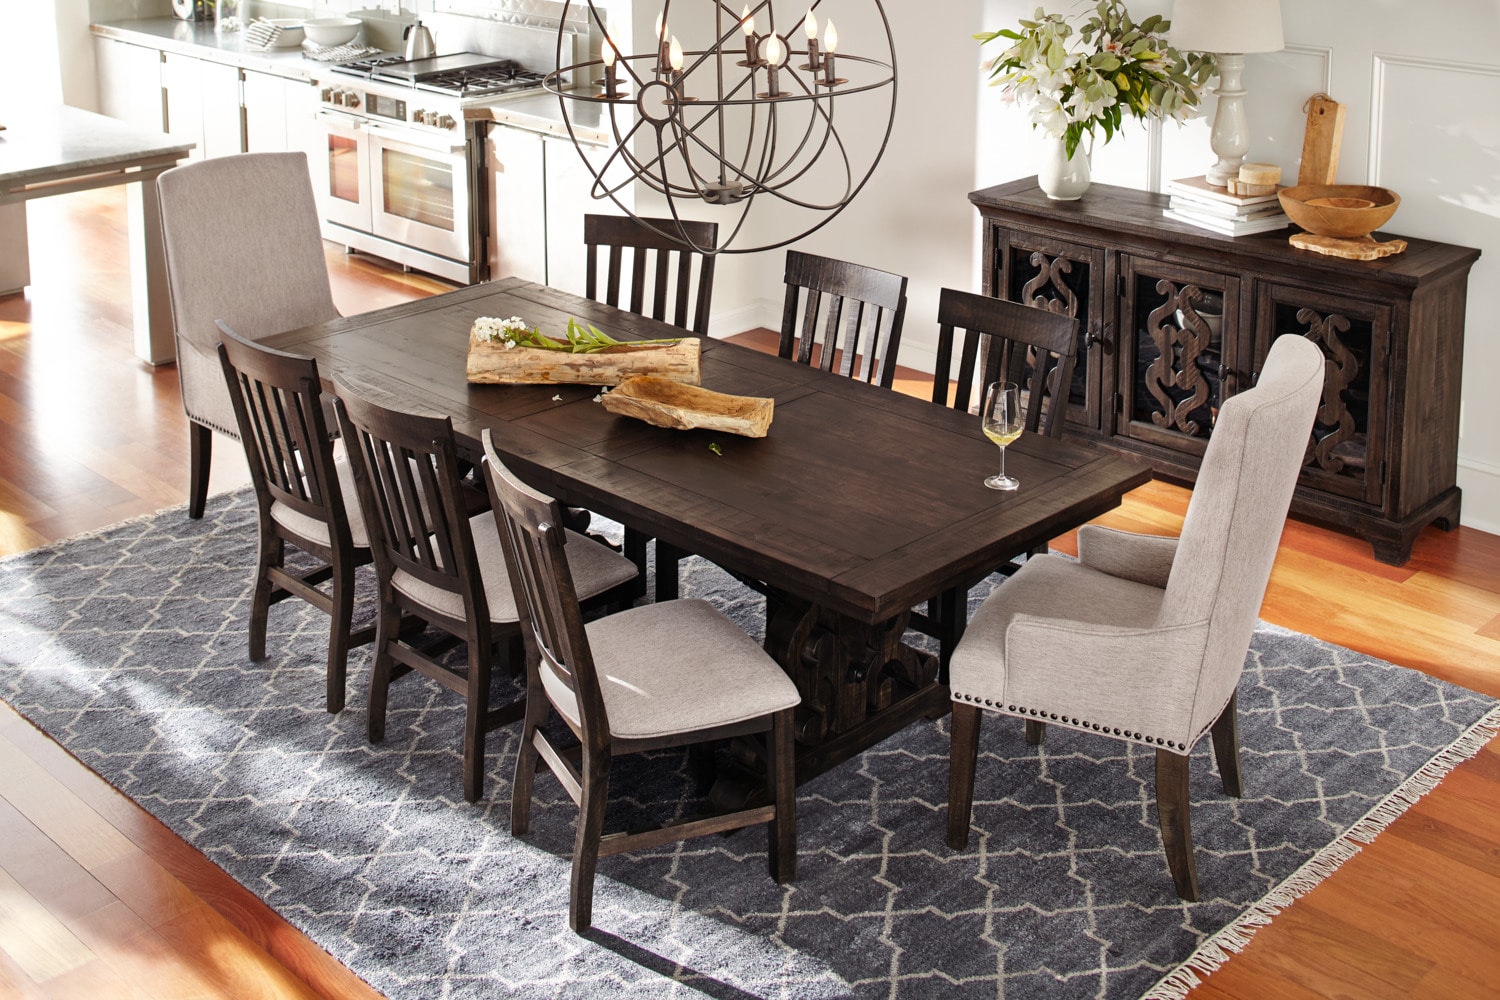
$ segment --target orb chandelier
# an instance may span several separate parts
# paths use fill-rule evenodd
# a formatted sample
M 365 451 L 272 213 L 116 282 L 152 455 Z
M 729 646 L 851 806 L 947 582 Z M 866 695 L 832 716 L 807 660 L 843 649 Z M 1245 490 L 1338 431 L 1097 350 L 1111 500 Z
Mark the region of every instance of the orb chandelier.
M 569 134 L 592 174 L 591 197 L 610 201 L 635 218 L 630 186 L 639 182 L 664 197 L 673 222 L 718 214 L 689 208 L 689 203 L 710 205 L 733 215 L 721 221 L 719 246 L 697 247 L 678 226 L 642 223 L 666 238 L 702 253 L 745 253 L 784 246 L 822 227 L 847 206 L 868 181 L 886 147 L 894 121 L 896 98 L 895 54 L 890 26 L 880 0 L 828 0 L 842 18 L 865 7 L 864 23 L 845 26 L 845 38 L 876 39 L 874 53 L 848 51 L 831 16 L 820 15 L 823 0 L 785 0 L 780 18 L 772 0 L 749 0 L 737 12 L 724 0 L 662 0 L 648 51 L 625 53 L 616 27 L 592 0 L 565 0 L 562 26 L 583 7 L 594 37 L 600 38 L 599 57 L 565 66 L 565 27 L 559 28 L 556 70 L 547 76 L 546 88 L 558 96 Z M 786 206 L 776 217 L 778 232 L 767 233 L 768 221 L 750 235 L 745 226 L 756 199 Z M 602 128 L 614 144 L 603 160 L 588 153 Z M 799 4 L 795 15 L 785 15 L 786 6 Z

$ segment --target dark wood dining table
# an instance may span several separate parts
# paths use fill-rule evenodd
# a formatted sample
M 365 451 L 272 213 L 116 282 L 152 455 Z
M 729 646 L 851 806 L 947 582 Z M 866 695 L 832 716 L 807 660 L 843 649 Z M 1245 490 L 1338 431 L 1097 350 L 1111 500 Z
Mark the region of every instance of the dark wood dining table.
M 474 456 L 486 427 L 507 463 L 540 490 L 623 523 L 635 539 L 653 537 L 764 584 L 775 596 L 768 608 L 766 647 L 800 686 L 798 780 L 806 780 L 924 716 L 936 717 L 948 709 L 944 660 L 901 642 L 911 609 L 935 600 L 945 654 L 962 632 L 961 593 L 984 573 L 1118 505 L 1124 493 L 1150 480 L 1149 468 L 1085 443 L 1026 435 L 1007 449 L 1007 468 L 1022 484 L 1016 492 L 993 492 L 980 481 L 998 465 L 997 448 L 982 437 L 978 417 L 722 341 L 702 341 L 702 385 L 716 391 L 775 399 L 769 435 L 754 440 L 722 433 L 663 429 L 605 411 L 593 386 L 469 384 L 465 366 L 469 330 L 476 317 L 517 317 L 559 336 L 572 316 L 622 340 L 682 335 L 665 324 L 528 281 L 505 279 L 269 337 L 267 345 L 317 358 L 325 383 L 337 373 L 386 406 L 450 416 L 459 437 Z

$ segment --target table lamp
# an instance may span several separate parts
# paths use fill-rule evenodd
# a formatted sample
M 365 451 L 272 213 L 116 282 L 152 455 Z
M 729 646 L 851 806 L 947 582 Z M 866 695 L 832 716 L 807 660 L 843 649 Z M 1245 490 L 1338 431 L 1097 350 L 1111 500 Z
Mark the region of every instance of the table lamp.
M 1205 176 L 1209 184 L 1222 188 L 1235 176 L 1249 148 L 1249 131 L 1243 104 L 1244 91 L 1241 84 L 1245 53 L 1280 51 L 1284 46 L 1279 0 L 1176 0 L 1167 39 L 1177 50 L 1214 53 L 1218 68 L 1217 107 L 1212 126 L 1211 147 L 1218 159 Z

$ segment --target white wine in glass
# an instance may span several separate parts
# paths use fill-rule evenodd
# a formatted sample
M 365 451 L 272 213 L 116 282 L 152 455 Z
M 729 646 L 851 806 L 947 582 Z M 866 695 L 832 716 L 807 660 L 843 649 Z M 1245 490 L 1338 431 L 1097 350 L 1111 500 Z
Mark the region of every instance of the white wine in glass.
M 1005 473 L 1005 448 L 1020 436 L 1024 428 L 1024 419 L 1020 409 L 1019 388 L 1014 382 L 991 382 L 986 389 L 981 413 L 983 434 L 1000 448 L 1000 473 L 984 480 L 984 486 L 997 490 L 1015 490 L 1020 485 L 1018 480 Z

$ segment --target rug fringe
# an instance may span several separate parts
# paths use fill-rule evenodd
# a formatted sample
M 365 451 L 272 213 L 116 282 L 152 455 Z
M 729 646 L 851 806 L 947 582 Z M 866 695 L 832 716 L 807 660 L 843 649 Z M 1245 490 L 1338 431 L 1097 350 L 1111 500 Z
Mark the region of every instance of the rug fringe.
M 1156 983 L 1140 1000 L 1184 1000 L 1193 988 L 1248 945 L 1255 933 L 1293 902 L 1320 884 L 1438 784 L 1458 765 L 1476 755 L 1500 733 L 1500 707 L 1494 708 L 1471 726 L 1459 739 L 1436 755 L 1350 827 L 1345 833 L 1321 850 L 1244 913 L 1200 944 L 1190 957 Z

